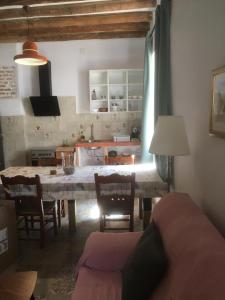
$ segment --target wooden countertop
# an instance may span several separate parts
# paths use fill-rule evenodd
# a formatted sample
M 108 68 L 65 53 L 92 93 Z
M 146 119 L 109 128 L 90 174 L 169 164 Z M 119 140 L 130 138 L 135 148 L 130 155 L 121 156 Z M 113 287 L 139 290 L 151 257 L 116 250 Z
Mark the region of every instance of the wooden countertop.
M 75 147 L 82 147 L 86 148 L 95 147 L 108 147 L 125 146 L 135 146 L 140 145 L 140 141 L 123 141 L 115 142 L 111 140 L 103 140 L 99 141 L 95 141 L 90 143 L 88 142 L 79 142 L 75 144 Z

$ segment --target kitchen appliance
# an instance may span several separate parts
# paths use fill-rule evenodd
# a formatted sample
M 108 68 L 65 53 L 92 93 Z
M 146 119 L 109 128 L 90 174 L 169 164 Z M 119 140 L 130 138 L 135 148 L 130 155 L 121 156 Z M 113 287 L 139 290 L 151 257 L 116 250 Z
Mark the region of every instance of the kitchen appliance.
M 59 106 L 57 97 L 55 96 L 46 96 L 42 97 L 35 96 L 31 97 L 30 98 L 30 99 L 34 115 L 37 116 L 59 116 L 60 114 Z
M 38 159 L 56 158 L 55 157 L 55 149 L 32 149 L 31 152 L 31 165 L 33 166 L 37 166 L 38 164 Z
M 130 141 L 130 136 L 128 135 L 114 135 L 113 137 L 113 141 L 116 142 Z
M 57 96 L 52 96 L 51 72 L 51 65 L 50 61 L 45 65 L 39 66 L 39 78 L 40 92 L 40 96 L 34 96 L 30 97 L 30 101 L 32 106 L 33 112 L 35 116 L 58 116 L 60 115 L 60 111 Z

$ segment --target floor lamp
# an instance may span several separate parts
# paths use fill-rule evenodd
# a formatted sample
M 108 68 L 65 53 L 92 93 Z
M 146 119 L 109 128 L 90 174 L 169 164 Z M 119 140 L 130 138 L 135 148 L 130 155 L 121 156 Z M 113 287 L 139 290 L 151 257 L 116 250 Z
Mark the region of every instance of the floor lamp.
M 151 153 L 164 156 L 167 156 L 168 162 L 167 178 L 168 190 L 169 191 L 174 179 L 172 172 L 172 158 L 175 156 L 179 156 L 188 155 L 190 152 L 183 118 L 180 116 L 159 116 L 157 122 L 152 140 L 149 151 Z

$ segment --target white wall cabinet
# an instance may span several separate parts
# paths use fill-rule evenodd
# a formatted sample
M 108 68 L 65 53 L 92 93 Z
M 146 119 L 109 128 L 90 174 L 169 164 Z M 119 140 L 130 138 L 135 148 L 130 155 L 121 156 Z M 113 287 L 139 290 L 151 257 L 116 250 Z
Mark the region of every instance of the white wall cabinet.
M 113 70 L 89 70 L 89 86 L 90 108 L 90 112 L 104 112 L 127 111 L 142 111 L 143 89 L 143 69 L 115 69 Z

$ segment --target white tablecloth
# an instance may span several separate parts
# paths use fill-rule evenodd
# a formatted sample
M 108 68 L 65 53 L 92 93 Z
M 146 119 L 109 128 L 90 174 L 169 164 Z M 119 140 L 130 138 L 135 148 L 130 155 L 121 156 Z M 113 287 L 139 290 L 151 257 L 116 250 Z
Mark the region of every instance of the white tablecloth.
M 95 192 L 94 173 L 98 173 L 100 175 L 108 175 L 113 173 L 117 173 L 125 175 L 135 172 L 136 176 L 136 196 L 147 197 L 151 197 L 158 196 L 160 192 L 165 192 L 167 189 L 167 184 L 162 182 L 155 169 L 152 164 L 137 164 L 139 165 L 101 166 L 92 166 L 76 167 L 73 175 L 65 175 L 61 167 L 10 167 L 0 172 L 0 174 L 10 177 L 18 175 L 24 175 L 22 176 L 33 177 L 36 173 L 40 176 L 43 192 L 43 197 L 45 200 L 58 199 L 65 199 L 92 198 L 96 198 Z M 50 175 L 50 170 L 57 170 L 57 175 Z M 1 183 L 0 188 L 1 198 L 2 196 L 4 199 L 2 185 Z

